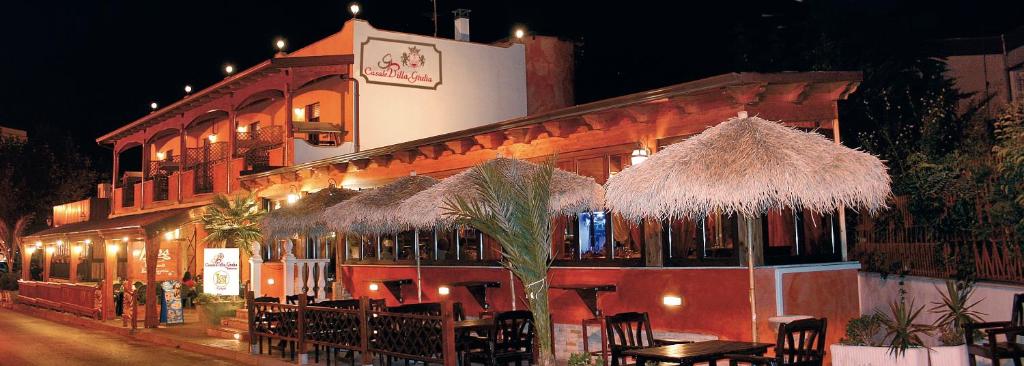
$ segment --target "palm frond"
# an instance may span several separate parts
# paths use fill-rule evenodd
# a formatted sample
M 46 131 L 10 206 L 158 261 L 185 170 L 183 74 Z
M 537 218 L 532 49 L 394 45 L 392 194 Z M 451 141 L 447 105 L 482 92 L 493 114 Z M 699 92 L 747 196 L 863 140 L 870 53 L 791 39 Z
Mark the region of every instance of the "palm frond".
M 260 220 L 265 213 L 261 210 L 257 201 L 254 197 L 247 195 L 241 195 L 231 198 L 224 195 L 216 195 L 209 205 L 205 206 L 197 221 L 202 224 L 208 235 L 202 240 L 208 244 L 230 247 L 236 247 L 248 255 L 252 255 L 251 245 L 262 241 L 262 233 L 260 225 Z

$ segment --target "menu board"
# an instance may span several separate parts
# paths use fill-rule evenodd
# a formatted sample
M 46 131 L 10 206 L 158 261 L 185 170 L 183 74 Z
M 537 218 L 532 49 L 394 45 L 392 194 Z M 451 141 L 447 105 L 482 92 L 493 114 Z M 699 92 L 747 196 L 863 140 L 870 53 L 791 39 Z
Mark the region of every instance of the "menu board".
M 240 294 L 239 283 L 240 276 L 239 259 L 240 256 L 238 248 L 207 248 L 204 250 L 203 279 L 203 292 L 208 294 L 221 295 L 232 295 L 236 296 Z
M 182 284 L 179 281 L 173 280 L 160 283 L 163 290 L 165 310 L 166 312 L 166 324 L 180 324 L 184 323 L 184 317 L 181 293 Z

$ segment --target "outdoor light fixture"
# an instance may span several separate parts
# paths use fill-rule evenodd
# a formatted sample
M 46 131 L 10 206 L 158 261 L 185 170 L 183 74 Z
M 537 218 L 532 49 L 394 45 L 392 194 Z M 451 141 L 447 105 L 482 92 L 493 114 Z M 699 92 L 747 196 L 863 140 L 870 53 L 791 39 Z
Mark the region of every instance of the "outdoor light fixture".
M 129 237 L 127 236 L 126 236 L 122 238 L 122 241 L 126 243 L 129 241 Z
M 268 278 L 267 280 L 267 284 L 270 285 L 274 285 L 275 283 L 275 282 L 274 278 Z
M 185 85 L 184 88 L 184 90 L 186 94 L 190 94 L 192 91 L 192 86 L 190 85 Z
M 150 106 L 152 110 L 156 110 L 158 107 L 158 103 L 156 102 L 152 102 L 151 101 Z
M 664 296 L 662 301 L 664 305 L 669 306 L 681 306 L 682 304 L 682 298 L 677 296 L 665 295 L 667 296 Z
M 63 245 L 63 241 L 61 240 L 57 240 L 56 243 L 57 246 L 61 246 Z
M 286 44 L 283 38 L 279 38 L 275 41 L 275 45 L 279 52 L 283 52 L 285 48 Z
M 438 293 L 441 295 L 446 295 L 450 294 L 450 288 L 446 286 L 442 286 L 438 288 Z
M 131 255 L 132 253 L 132 257 L 139 257 L 141 253 L 141 250 L 137 249 L 133 250 L 132 249 Z
M 111 253 L 117 253 L 119 249 L 118 245 L 116 244 L 111 244 L 107 245 L 107 251 Z
M 86 244 L 91 244 L 91 239 L 85 239 L 84 242 Z
M 379 289 L 379 285 L 375 283 L 370 283 L 369 288 L 370 291 L 378 291 Z
M 236 340 L 240 340 L 241 338 L 241 334 L 239 333 L 235 333 L 234 332 L 233 337 Z
M 35 251 L 37 248 L 33 246 L 29 246 L 31 247 L 26 248 L 26 252 L 30 255 L 32 255 Z
M 643 163 L 649 156 L 649 151 L 645 147 L 641 146 L 640 148 L 633 150 L 630 157 L 630 161 L 632 165 L 637 165 Z
M 514 35 L 516 39 L 522 39 L 526 34 L 526 33 L 525 29 L 521 28 L 516 28 L 514 31 Z
M 159 161 L 165 160 L 166 156 L 167 155 L 163 152 L 157 152 L 156 154 L 157 160 L 161 160 Z
M 45 251 L 46 251 L 47 254 L 52 254 L 55 252 L 56 248 L 55 246 L 48 246 Z
M 72 253 L 76 255 L 78 255 L 82 252 L 82 248 L 83 249 L 81 245 L 76 245 L 72 247 Z
M 211 144 L 217 142 L 217 134 L 211 134 L 207 136 L 207 138 Z
M 40 241 L 36 241 L 35 243 L 35 247 L 37 248 L 41 248 L 42 246 L 42 242 Z
M 224 70 L 226 74 L 230 76 L 230 75 L 234 73 L 234 66 L 230 64 L 228 64 L 224 66 Z
M 299 200 L 300 196 L 296 190 L 294 185 L 290 187 L 290 192 L 286 195 L 286 200 L 289 204 L 293 204 Z
M 361 9 L 360 5 L 356 2 L 351 2 L 353 3 L 350 3 L 348 8 L 354 19 L 355 18 L 356 18 L 361 10 Z
M 169 231 L 168 231 L 164 233 L 164 239 L 168 241 L 172 240 L 174 239 L 173 232 Z
M 305 109 L 300 107 L 301 108 L 294 108 L 293 111 L 293 120 L 302 122 L 305 121 Z
M 244 133 L 248 132 L 248 130 L 247 126 L 241 125 L 240 125 L 236 128 L 236 132 L 240 133 Z

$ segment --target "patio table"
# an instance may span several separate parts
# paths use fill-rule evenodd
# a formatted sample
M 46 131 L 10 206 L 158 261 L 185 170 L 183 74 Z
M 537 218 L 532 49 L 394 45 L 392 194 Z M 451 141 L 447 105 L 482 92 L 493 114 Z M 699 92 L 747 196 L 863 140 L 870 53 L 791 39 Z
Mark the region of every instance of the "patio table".
M 727 354 L 739 354 L 762 355 L 775 344 L 733 341 L 713 340 L 709 341 L 637 349 L 624 351 L 622 355 L 634 357 L 637 365 L 645 365 L 647 361 L 677 363 L 684 366 L 692 365 L 701 362 L 707 362 L 711 366 L 716 365 L 718 360 Z

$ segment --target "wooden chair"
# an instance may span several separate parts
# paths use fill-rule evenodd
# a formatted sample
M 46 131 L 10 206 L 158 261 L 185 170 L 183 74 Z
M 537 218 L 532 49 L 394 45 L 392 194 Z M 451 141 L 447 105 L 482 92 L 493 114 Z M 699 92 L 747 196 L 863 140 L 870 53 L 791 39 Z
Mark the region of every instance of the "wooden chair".
M 621 354 L 628 350 L 675 344 L 690 343 L 689 341 L 660 339 L 654 338 L 648 314 L 644 312 L 627 312 L 609 316 L 605 318 L 607 336 L 611 353 L 611 366 L 625 365 L 625 357 Z
M 963 325 L 970 365 L 975 366 L 977 356 L 990 359 L 993 365 L 999 365 L 1000 359 L 1013 359 L 1015 366 L 1021 366 L 1024 355 L 1024 344 L 1017 342 L 1017 337 L 1024 334 L 1024 293 L 1014 294 L 1010 321 L 973 323 Z M 973 335 L 978 331 L 984 332 L 988 342 L 984 344 L 975 344 Z M 997 339 L 1001 334 L 1006 340 L 1000 343 Z
M 827 318 L 819 319 L 803 319 L 788 323 L 780 324 L 774 357 L 729 354 L 724 356 L 730 360 L 730 366 L 735 366 L 744 363 L 754 366 L 822 366 L 825 354 L 825 340 L 827 325 Z
M 534 341 L 536 331 L 531 311 L 520 310 L 497 313 L 494 318 L 494 324 L 488 333 L 488 344 L 485 349 L 471 350 L 465 353 L 462 365 L 468 365 L 474 362 L 479 362 L 489 366 L 504 365 L 512 363 L 529 365 L 534 358 Z

